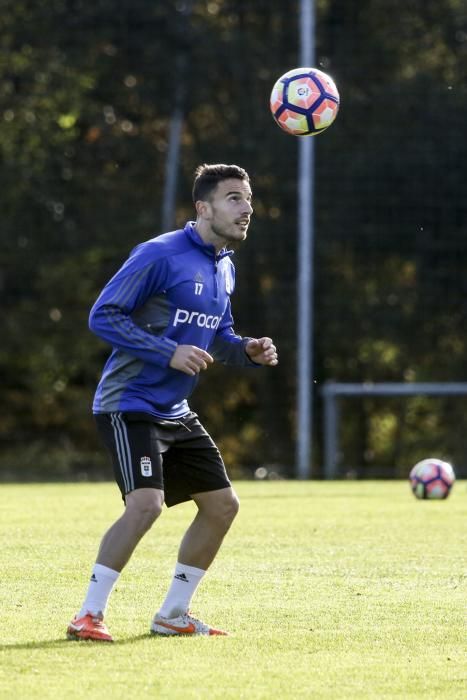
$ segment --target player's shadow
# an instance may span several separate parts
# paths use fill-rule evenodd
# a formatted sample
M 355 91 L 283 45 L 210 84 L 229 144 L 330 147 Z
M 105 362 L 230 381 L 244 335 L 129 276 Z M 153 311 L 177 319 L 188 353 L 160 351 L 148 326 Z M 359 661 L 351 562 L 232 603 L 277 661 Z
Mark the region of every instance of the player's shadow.
M 95 646 L 100 648 L 103 646 L 111 646 L 135 643 L 139 641 L 151 639 L 157 636 L 147 633 L 116 640 L 112 644 L 104 643 L 96 643 L 90 640 L 82 640 L 76 641 L 63 638 L 48 640 L 23 642 L 8 644 L 0 644 L 0 651 L 16 650 L 14 651 L 23 650 L 46 649 L 65 647 L 81 647 Z

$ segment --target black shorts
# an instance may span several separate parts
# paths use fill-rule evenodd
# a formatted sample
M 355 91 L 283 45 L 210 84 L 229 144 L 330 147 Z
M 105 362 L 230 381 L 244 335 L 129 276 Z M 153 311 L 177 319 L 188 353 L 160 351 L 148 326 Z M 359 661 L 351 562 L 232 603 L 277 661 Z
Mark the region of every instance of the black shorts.
M 115 476 L 124 500 L 127 493 L 140 488 L 155 488 L 164 490 L 166 504 L 170 506 L 190 500 L 193 494 L 226 488 L 231 485 L 221 456 L 214 442 L 193 412 L 177 420 L 158 419 L 146 413 L 128 412 L 95 414 L 98 431 L 111 455 Z

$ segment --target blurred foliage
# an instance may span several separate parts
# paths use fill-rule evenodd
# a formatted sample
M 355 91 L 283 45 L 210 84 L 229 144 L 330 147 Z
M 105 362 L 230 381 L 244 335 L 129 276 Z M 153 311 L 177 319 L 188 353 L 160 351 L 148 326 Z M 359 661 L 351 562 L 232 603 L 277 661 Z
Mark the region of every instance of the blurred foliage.
M 0 0 L 0 194 L 2 209 L 0 268 L 3 336 L 0 346 L 0 470 L 3 477 L 97 478 L 109 473 L 89 413 L 92 395 L 108 349 L 87 331 L 87 313 L 100 289 L 136 243 L 160 232 L 169 129 L 178 87 L 183 87 L 185 116 L 174 227 L 193 216 L 190 194 L 193 171 L 200 162 L 237 162 L 249 171 L 254 185 L 255 217 L 247 243 L 235 253 L 238 283 L 234 304 L 238 333 L 274 336 L 282 357 L 278 369 L 252 372 L 216 368 L 203 378 L 192 403 L 218 442 L 234 475 L 247 475 L 264 464 L 285 475 L 293 474 L 295 433 L 297 140 L 280 132 L 268 113 L 269 92 L 277 76 L 298 64 L 299 2 L 224 0 L 160 1 Z M 465 301 L 467 288 L 466 188 L 467 182 L 467 11 L 464 0 L 391 0 L 387 2 L 320 0 L 317 4 L 316 64 L 336 77 L 343 103 L 337 123 L 316 141 L 315 380 L 314 476 L 321 475 L 321 404 L 318 390 L 323 381 L 452 381 L 466 379 Z M 360 476 L 404 474 L 415 460 L 440 450 L 456 463 L 465 463 L 467 419 L 459 403 L 422 398 L 408 402 L 363 400 L 346 414 L 341 440 L 346 464 L 358 465 Z

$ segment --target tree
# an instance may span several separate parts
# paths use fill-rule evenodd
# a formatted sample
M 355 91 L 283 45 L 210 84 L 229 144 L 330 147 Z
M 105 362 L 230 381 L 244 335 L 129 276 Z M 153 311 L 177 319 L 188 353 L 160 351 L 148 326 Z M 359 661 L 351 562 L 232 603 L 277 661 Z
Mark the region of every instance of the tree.
M 237 162 L 248 170 L 253 180 L 255 215 L 248 241 L 235 255 L 239 278 L 234 303 L 238 331 L 272 335 L 280 350 L 280 366 L 274 371 L 227 373 L 218 367 L 208 373 L 192 403 L 207 420 L 236 474 L 248 474 L 259 465 L 270 464 L 287 476 L 293 473 L 295 429 L 296 295 L 296 140 L 278 130 L 268 111 L 269 94 L 275 79 L 298 62 L 298 2 L 194 0 L 188 34 L 180 29 L 185 3 L 101 0 L 93 4 L 72 0 L 3 0 L 1 16 L 0 93 L 2 100 L 0 139 L 2 230 L 0 281 L 3 294 L 4 332 L 0 352 L 1 401 L 5 408 L 0 427 L 2 475 L 46 470 L 50 475 L 101 474 L 106 460 L 97 444 L 88 409 L 107 349 L 87 331 L 87 313 L 100 288 L 137 242 L 160 232 L 167 142 L 177 82 L 187 86 L 176 216 L 177 226 L 193 216 L 190 193 L 193 170 L 201 162 Z M 451 379 L 465 377 L 465 204 L 467 23 L 460 0 L 377 3 L 318 2 L 317 64 L 335 77 L 343 100 L 337 123 L 316 141 L 316 242 L 315 376 L 318 388 L 325 379 L 352 380 Z M 465 418 L 459 408 L 453 421 L 448 405 L 407 407 L 363 403 L 345 418 L 344 451 L 370 474 L 414 461 L 420 450 L 419 431 L 429 424 L 437 440 L 461 456 L 464 446 L 457 436 Z M 189 56 L 181 76 L 175 56 Z M 320 449 L 317 445 L 313 471 L 319 476 Z M 316 432 L 319 437 L 320 403 L 317 391 Z M 222 411 L 214 410 L 222 384 Z

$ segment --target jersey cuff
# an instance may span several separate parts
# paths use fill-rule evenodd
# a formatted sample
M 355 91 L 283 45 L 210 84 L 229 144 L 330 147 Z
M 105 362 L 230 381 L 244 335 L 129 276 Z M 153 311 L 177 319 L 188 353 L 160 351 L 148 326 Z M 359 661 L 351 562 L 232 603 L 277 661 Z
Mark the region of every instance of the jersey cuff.
M 244 336 L 242 339 L 242 342 L 245 358 L 246 356 L 247 364 L 246 366 L 256 367 L 260 367 L 263 366 L 258 363 L 256 363 L 252 360 L 251 359 L 246 351 L 246 346 L 249 341 L 253 339 L 252 337 L 248 337 Z
M 175 351 L 178 345 L 178 343 L 169 338 L 163 336 L 158 338 L 159 343 L 164 343 L 164 347 L 155 347 L 156 353 L 157 351 L 162 359 L 163 357 L 163 362 L 157 363 L 165 367 L 168 367 Z

